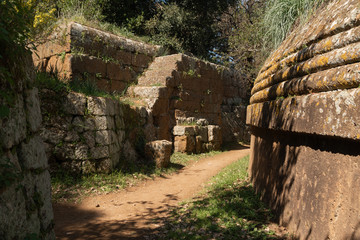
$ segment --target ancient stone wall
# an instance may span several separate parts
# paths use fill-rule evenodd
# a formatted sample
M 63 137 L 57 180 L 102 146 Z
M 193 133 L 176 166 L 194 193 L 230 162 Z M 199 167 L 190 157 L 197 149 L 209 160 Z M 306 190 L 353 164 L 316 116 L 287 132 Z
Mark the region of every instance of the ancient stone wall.
M 224 130 L 226 134 L 224 140 L 237 140 L 244 137 L 245 121 L 246 83 L 237 72 L 228 69 L 214 64 L 209 63 L 181 54 L 177 54 L 168 56 L 159 57 L 149 66 L 149 70 L 144 73 L 139 79 L 137 85 L 129 89 L 130 95 L 143 99 L 147 104 L 147 108 L 152 114 L 154 125 L 156 129 L 156 138 L 174 141 L 175 149 L 184 152 L 200 152 L 219 149 L 223 140 L 221 130 L 217 131 L 212 131 L 219 128 Z M 217 135 L 210 139 L 199 136 L 196 132 L 201 128 L 209 129 L 210 136 Z M 193 134 L 179 135 L 180 132 L 186 133 L 185 129 L 194 129 Z M 229 116 L 234 116 L 231 123 Z M 222 116 L 225 116 L 225 121 L 222 121 Z M 196 129 L 191 126 L 198 125 Z M 178 131 L 176 129 L 182 129 Z
M 41 106 L 44 122 L 41 135 L 46 145 L 46 152 L 48 156 L 50 164 L 54 171 L 61 169 L 78 173 L 101 172 L 109 172 L 123 163 L 124 159 L 136 161 L 138 154 L 136 147 L 140 144 L 139 148 L 145 148 L 145 134 L 143 130 L 148 121 L 146 109 L 141 107 L 133 108 L 115 99 L 99 97 L 87 96 L 83 94 L 73 92 L 67 93 L 60 93 L 46 89 L 42 89 L 40 95 L 42 103 Z
M 100 89 L 110 92 L 122 92 L 131 84 L 136 82 L 137 78 L 159 52 L 160 47 L 151 45 L 121 37 L 76 23 L 71 23 L 67 25 L 59 27 L 45 42 L 39 45 L 33 55 L 35 65 L 42 71 L 53 72 L 57 73 L 60 78 L 65 81 L 94 81 Z
M 359 2 L 355 0 L 341 0 L 328 2 L 304 25 L 296 28 L 266 62 L 256 79 L 247 113 L 247 122 L 251 127 L 252 136 L 251 141 L 250 174 L 256 189 L 277 213 L 281 224 L 285 225 L 301 239 L 360 239 L 360 195 L 357 190 L 360 186 L 359 178 L 360 174 L 359 127 L 360 77 L 359 73 L 360 25 L 360 11 Z
M 10 107 L 9 115 L 0 119 L 0 222 L 0 238 L 5 240 L 16 239 L 34 238 L 39 239 L 55 239 L 53 228 L 53 215 L 51 201 L 51 194 L 50 177 L 48 169 L 48 164 L 42 140 L 40 136 L 41 117 L 38 94 L 38 90 L 32 87 L 35 76 L 32 67 L 33 63 L 30 57 L 27 59 L 20 59 L 20 64 L 11 70 L 17 74 L 12 87 L 6 79 L 0 78 L 0 92 L 8 94 L 13 97 L 13 101 L 6 102 L 5 95 L 1 95 L 0 101 L 0 105 L 6 104 Z

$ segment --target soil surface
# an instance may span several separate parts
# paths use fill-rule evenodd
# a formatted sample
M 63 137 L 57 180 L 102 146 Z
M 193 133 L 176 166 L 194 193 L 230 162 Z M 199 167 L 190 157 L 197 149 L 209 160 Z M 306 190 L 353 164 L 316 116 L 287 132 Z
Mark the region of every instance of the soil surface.
M 228 151 L 211 157 L 205 158 L 191 165 L 185 167 L 175 174 L 158 177 L 154 180 L 145 181 L 134 187 L 130 187 L 125 190 L 104 195 L 91 196 L 83 200 L 80 204 L 54 203 L 55 227 L 55 232 L 58 239 L 100 239 L 104 240 L 109 239 L 145 239 L 153 234 L 167 216 L 169 207 L 175 206 L 181 201 L 192 198 L 203 188 L 206 183 L 224 167 L 249 154 L 249 149 L 241 146 L 240 149 Z

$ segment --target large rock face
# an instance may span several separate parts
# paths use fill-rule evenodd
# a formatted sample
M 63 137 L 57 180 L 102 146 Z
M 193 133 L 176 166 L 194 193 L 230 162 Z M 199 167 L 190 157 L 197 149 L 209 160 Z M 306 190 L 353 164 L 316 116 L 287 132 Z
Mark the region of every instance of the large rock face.
M 360 83 L 360 25 L 360 9 L 358 0 L 342 0 L 331 2 L 318 11 L 308 23 L 296 29 L 268 59 L 256 79 L 247 113 L 247 122 L 251 127 L 252 132 L 251 143 L 251 159 L 249 171 L 256 189 L 278 214 L 280 223 L 286 226 L 301 239 L 360 239 L 360 195 L 357 190 L 360 186 L 360 153 L 359 149 L 360 143 L 359 125 L 360 119 L 360 91 L 358 87 Z
M 13 72 L 17 72 L 17 76 L 13 79 L 15 83 L 11 86 L 6 80 L 0 78 L 0 92 L 14 97 L 14 101 L 9 103 L 1 94 L 0 101 L 0 105 L 8 105 L 10 109 L 8 116 L 0 118 L 0 211 L 0 239 L 8 240 L 17 239 L 28 239 L 36 237 L 36 239 L 55 239 L 53 228 L 53 215 L 51 201 L 51 193 L 50 178 L 47 159 L 45 154 L 44 145 L 40 136 L 41 115 L 39 105 L 38 90 L 32 87 L 35 76 L 30 59 L 22 59 L 20 66 L 14 66 Z

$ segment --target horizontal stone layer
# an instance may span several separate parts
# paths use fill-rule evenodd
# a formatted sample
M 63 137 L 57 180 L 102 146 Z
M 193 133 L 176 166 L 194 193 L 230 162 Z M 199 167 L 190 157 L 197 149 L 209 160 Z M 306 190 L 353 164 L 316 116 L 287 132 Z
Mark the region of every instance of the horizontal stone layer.
M 308 60 L 280 70 L 270 77 L 263 80 L 255 85 L 252 90 L 252 94 L 253 94 L 273 85 L 280 82 L 303 76 L 323 70 L 336 67 L 342 65 L 349 64 L 360 61 L 360 43 L 356 43 L 345 46 L 346 47 L 322 54 Z
M 247 124 L 257 127 L 287 131 L 328 136 L 333 136 L 357 140 L 360 140 L 360 125 L 359 127 L 360 118 L 358 112 L 360 105 L 360 89 L 352 89 L 348 90 L 336 91 L 321 93 L 311 94 L 303 96 L 291 97 L 266 102 L 253 104 L 247 107 Z
M 272 66 L 266 71 L 262 72 L 255 81 L 255 85 L 256 84 L 266 78 L 267 78 L 273 74 L 278 70 L 287 66 L 291 66 L 295 63 L 304 61 L 313 57 L 316 55 L 322 54 L 333 50 L 338 49 L 350 44 L 355 43 L 360 41 L 360 26 L 357 26 L 348 30 L 329 37 L 321 40 L 315 43 L 310 46 L 304 46 L 304 48 L 295 53 L 292 54 L 283 59 Z
M 360 24 L 360 8 L 356 7 L 359 2 L 356 0 L 348 0 L 344 1 L 334 1 L 327 3 L 326 7 L 321 9 L 321 14 L 316 14 L 307 24 L 299 26 L 296 30 L 291 33 L 287 38 L 265 63 L 260 72 L 262 73 L 273 67 L 282 59 L 304 48 L 304 46 L 309 46 L 321 40 L 338 33 L 343 32 Z M 336 12 L 340 14 L 333 14 Z
M 262 102 L 270 100 L 274 100 L 279 97 L 284 97 L 294 95 L 301 95 L 318 92 L 333 91 L 331 90 L 353 88 L 360 86 L 360 63 L 356 63 L 330 69 L 290 80 L 279 83 L 260 91 L 255 93 L 250 99 L 250 104 Z
M 120 50 L 125 50 L 131 52 L 135 52 L 150 56 L 156 56 L 159 50 L 160 50 L 160 46 L 152 45 L 137 41 L 129 39 L 113 34 L 90 27 L 79 24 L 74 22 L 69 25 L 71 38 L 72 42 L 75 41 L 74 45 L 80 47 L 93 49 L 97 49 L 95 44 L 99 45 L 100 49 L 104 50 L 104 45 L 108 47 L 105 48 L 109 51 L 113 48 Z

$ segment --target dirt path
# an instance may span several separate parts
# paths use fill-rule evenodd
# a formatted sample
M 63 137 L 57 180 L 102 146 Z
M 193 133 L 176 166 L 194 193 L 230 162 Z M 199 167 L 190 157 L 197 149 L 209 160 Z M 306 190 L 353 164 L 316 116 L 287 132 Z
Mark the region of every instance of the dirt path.
M 161 219 L 166 217 L 168 208 L 172 206 L 176 206 L 179 202 L 192 197 L 201 190 L 204 185 L 210 178 L 218 173 L 221 169 L 240 158 L 249 154 L 249 149 L 242 149 L 240 150 L 233 150 L 219 154 L 215 156 L 203 159 L 196 163 L 182 169 L 179 173 L 147 181 L 135 187 L 132 187 L 120 192 L 104 195 L 94 196 L 84 199 L 82 203 L 78 205 L 62 204 L 54 204 L 55 224 L 55 231 L 58 239 L 84 239 L 88 240 L 93 239 L 143 239 L 159 227 L 162 221 Z

